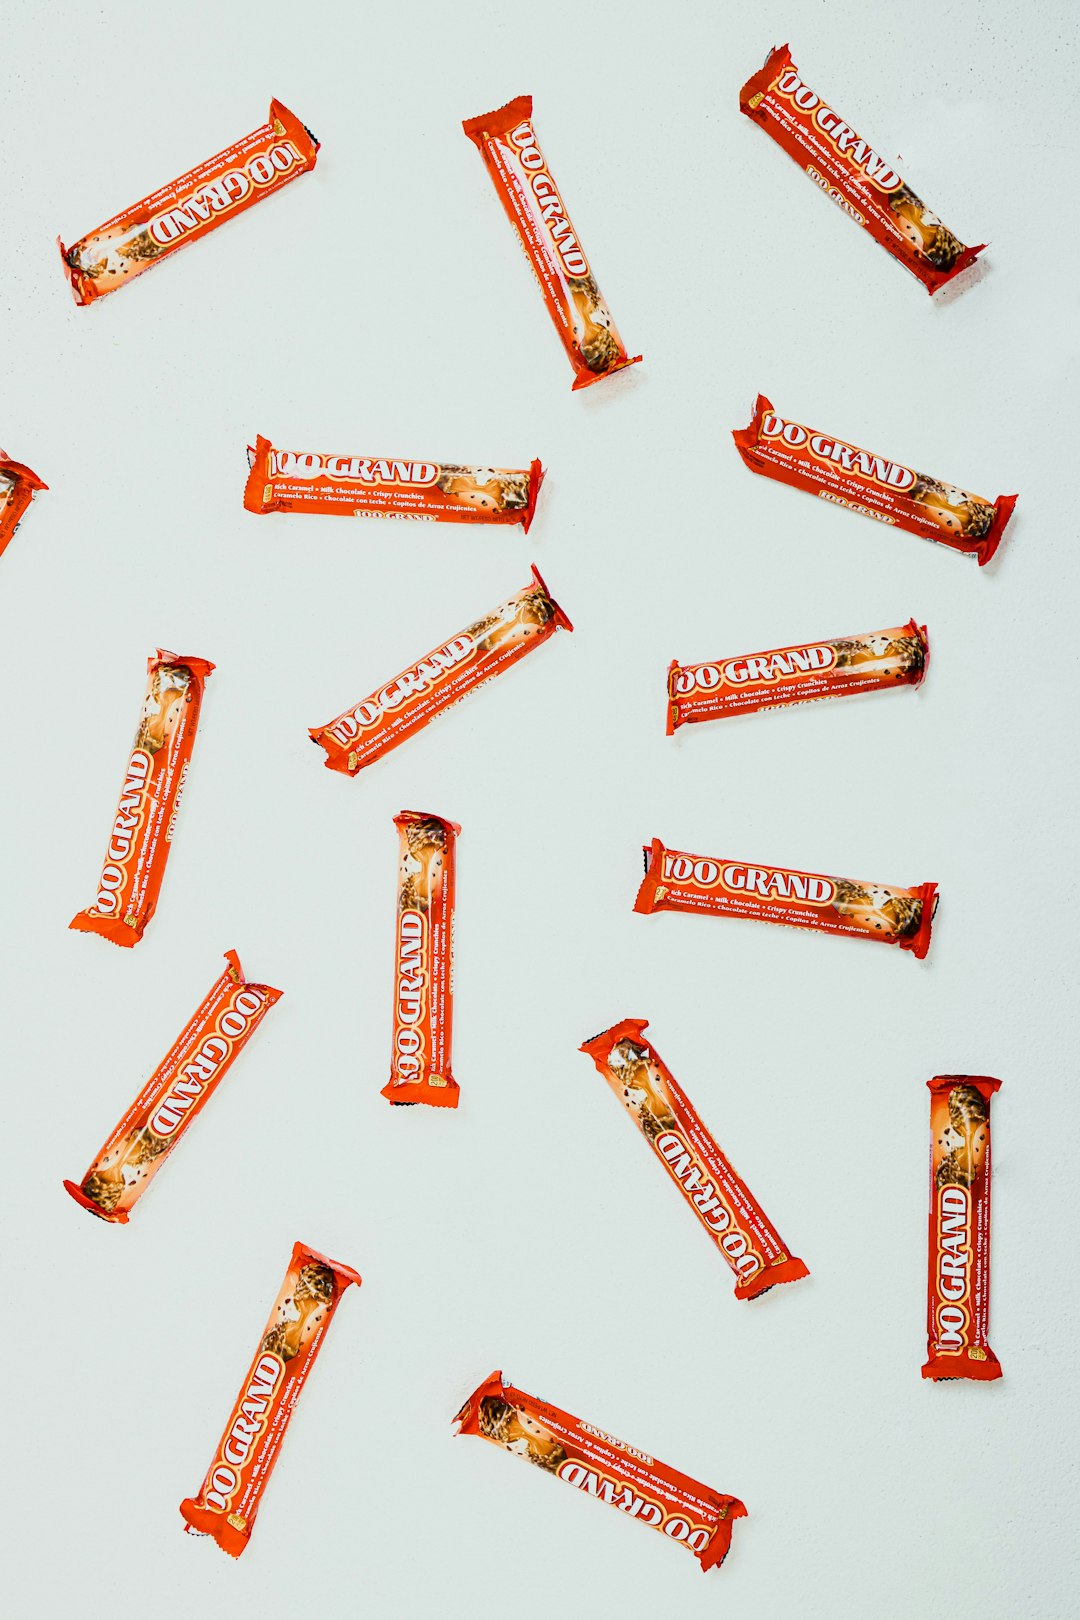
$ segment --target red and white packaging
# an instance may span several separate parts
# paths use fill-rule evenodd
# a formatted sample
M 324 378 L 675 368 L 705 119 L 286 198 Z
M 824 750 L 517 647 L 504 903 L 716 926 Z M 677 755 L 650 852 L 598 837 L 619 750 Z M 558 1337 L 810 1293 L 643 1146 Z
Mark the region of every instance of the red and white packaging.
M 924 678 L 929 655 L 926 627 L 911 619 L 906 625 L 865 634 L 807 643 L 695 664 L 682 664 L 673 659 L 668 674 L 667 735 L 672 735 L 681 725 L 721 719 L 739 714 L 906 685 L 918 686 Z
M 934 882 L 903 888 L 774 866 L 766 866 L 668 849 L 656 838 L 644 851 L 646 870 L 633 909 L 641 913 L 669 910 L 745 918 L 835 934 L 853 935 L 901 947 L 921 959 L 927 954 L 938 888 Z
M 762 69 L 748 80 L 740 92 L 740 110 L 763 128 L 831 200 L 911 271 L 931 295 L 970 266 L 986 244 L 968 247 L 961 243 L 923 203 L 886 159 L 879 155 L 829 106 L 802 81 L 786 45 L 773 50 Z
M 734 1521 L 747 1516 L 747 1510 L 738 1498 L 718 1492 L 606 1432 L 512 1386 L 496 1371 L 475 1390 L 455 1416 L 459 1434 L 477 1436 L 534 1465 L 589 1497 L 614 1507 L 638 1522 L 656 1530 L 695 1555 L 703 1572 L 721 1565 L 729 1550 Z
M 938 1381 L 964 1379 L 988 1382 L 1002 1377 L 1001 1366 L 989 1343 L 991 1232 L 991 1100 L 1002 1082 L 987 1076 L 941 1075 L 928 1082 L 931 1098 L 930 1198 L 928 1253 L 928 1358 L 922 1369 L 923 1378 Z
M 583 388 L 642 359 L 628 355 L 538 143 L 532 123 L 532 97 L 523 96 L 490 113 L 465 121 L 462 128 L 479 150 L 504 209 L 515 230 L 574 371 L 573 389 Z
M 731 435 L 744 462 L 751 471 L 811 493 L 835 505 L 936 542 L 975 558 L 984 566 L 994 556 L 1016 504 L 1017 495 L 1000 496 L 992 503 L 955 485 L 921 473 L 890 458 L 869 452 L 779 415 L 765 395 L 757 395 L 751 424 Z
M 79 1183 L 66 1180 L 63 1185 L 75 1201 L 105 1221 L 127 1223 L 133 1206 L 225 1076 L 234 1061 L 282 992 L 268 985 L 245 981 L 236 951 L 225 952 L 226 967 L 144 1087 L 106 1141 Z
M 326 751 L 326 767 L 351 776 L 421 730 L 429 721 L 549 639 L 559 629 L 573 630 L 572 623 L 551 596 L 534 566 L 531 582 L 494 610 L 438 647 L 357 704 L 324 725 L 310 729 L 309 736 Z
M 105 222 L 69 248 L 57 239 L 63 265 L 76 303 L 85 307 L 134 279 L 139 274 L 285 186 L 314 167 L 320 143 L 290 110 L 277 100 L 271 102 L 268 122 Z M 259 265 L 259 271 L 283 277 L 287 272 L 279 265 Z
M 27 466 L 10 458 L 4 451 L 0 450 L 0 556 L 13 537 L 36 492 L 49 489 L 47 485 Z
M 399 835 L 399 846 L 392 1059 L 390 1080 L 380 1094 L 395 1105 L 422 1104 L 456 1109 L 460 1091 L 451 1071 L 453 1004 L 453 935 L 456 893 L 456 843 L 461 827 L 447 819 L 423 812 L 402 811 L 393 819 Z
M 809 1276 L 805 1262 L 792 1255 L 750 1190 L 738 1176 L 651 1043 L 644 1038 L 648 1020 L 625 1019 L 581 1045 L 628 1113 L 734 1274 L 736 1299 L 754 1299 L 777 1285 Z
M 280 513 L 376 516 L 432 522 L 518 524 L 528 533 L 545 473 L 538 459 L 523 469 L 501 468 L 277 449 L 260 435 L 254 447 L 248 447 L 249 473 L 244 492 L 244 508 L 257 515 Z

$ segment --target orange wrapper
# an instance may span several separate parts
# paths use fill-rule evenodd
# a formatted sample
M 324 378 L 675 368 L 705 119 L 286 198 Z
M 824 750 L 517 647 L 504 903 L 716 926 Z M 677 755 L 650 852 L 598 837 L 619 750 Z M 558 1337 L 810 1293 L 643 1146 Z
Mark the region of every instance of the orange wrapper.
M 746 1507 L 737 1498 L 718 1492 L 587 1423 L 504 1382 L 501 1372 L 496 1371 L 469 1397 L 454 1419 L 459 1434 L 479 1436 L 531 1463 L 591 1497 L 611 1505 L 691 1551 L 704 1572 L 721 1564 L 730 1549 L 733 1521 L 746 1516 Z
M 548 168 L 531 123 L 532 97 L 522 96 L 492 112 L 464 122 L 463 128 L 480 152 L 505 211 L 515 229 L 575 374 L 574 389 L 585 387 L 640 360 L 642 356 L 629 357 Z
M 538 493 L 545 475 L 539 459 L 520 470 L 278 450 L 260 435 L 248 454 L 250 469 L 244 496 L 244 508 L 259 515 L 275 512 L 314 513 L 350 516 L 375 515 L 431 521 L 522 525 L 527 533 L 533 519 Z
M 573 630 L 571 622 L 550 595 L 538 571 L 532 567 L 532 581 L 496 609 L 396 676 L 391 682 L 323 726 L 309 729 L 311 738 L 327 752 L 326 767 L 352 776 L 420 730 L 434 717 L 538 647 L 559 629 Z
M 990 1274 L 991 1145 L 990 1101 L 1002 1082 L 989 1076 L 937 1076 L 927 1084 L 931 1093 L 931 1135 L 928 1288 L 928 1359 L 922 1369 L 923 1378 L 941 1381 L 960 1379 L 989 1381 L 1001 1378 L 1002 1368 L 988 1341 Z
M 320 142 L 282 103 L 272 100 L 267 123 L 117 215 L 68 248 L 57 242 L 76 304 L 87 305 L 131 281 L 144 270 L 204 235 L 314 167 Z
M 755 1299 L 780 1283 L 794 1283 L 811 1273 L 793 1256 L 744 1181 L 733 1170 L 659 1053 L 643 1037 L 649 1019 L 626 1017 L 580 1047 L 596 1065 L 665 1169 L 735 1274 L 735 1299 Z
M 819 496 L 825 500 L 977 558 L 980 566 L 989 562 L 998 548 L 1017 501 L 1017 495 L 999 496 L 994 503 L 952 485 L 779 416 L 764 395 L 756 397 L 753 419 L 746 429 L 735 431 L 732 436 L 746 466 L 752 471 Z
M 248 1544 L 261 1499 L 297 1401 L 346 1287 L 362 1280 L 354 1270 L 296 1243 L 281 1287 L 248 1372 L 227 1423 L 213 1461 L 196 1498 L 185 1499 L 179 1507 L 189 1533 L 213 1536 L 224 1552 L 239 1558 Z
M 625 1108 L 735 1275 L 735 1298 L 752 1299 L 779 1285 L 810 1275 L 805 1263 L 792 1255 L 743 1181 L 737 1175 L 655 1049 L 643 1037 L 648 1020 L 625 1019 L 581 1045 Z
M 70 928 L 99 934 L 119 946 L 135 946 L 155 911 L 197 729 L 204 686 L 215 666 L 207 660 L 180 656 L 159 649 L 148 662 L 147 689 L 102 870 L 96 902 L 73 917 Z
M 646 873 L 635 900 L 634 910 L 645 914 L 664 910 L 685 911 L 746 918 L 836 934 L 848 934 L 896 945 L 921 959 L 926 956 L 937 899 L 937 884 L 925 883 L 912 888 L 898 888 L 797 870 L 758 866 L 668 849 L 657 839 L 644 849 Z
M 740 92 L 740 110 L 760 125 L 840 208 L 911 271 L 932 294 L 970 266 L 986 244 L 966 248 L 940 221 L 902 179 L 898 172 L 801 80 L 786 45 L 773 50 L 761 71 L 749 79 Z
M 49 488 L 30 468 L 10 458 L 0 449 L 0 556 L 13 537 L 35 493 Z
M 456 1109 L 460 1090 L 451 1073 L 453 997 L 453 937 L 456 879 L 456 841 L 461 827 L 445 818 L 414 811 L 402 811 L 393 819 L 399 835 L 399 851 L 393 1043 L 390 1079 L 380 1094 L 396 1105 L 424 1103 Z
M 218 1085 L 265 1015 L 283 993 L 269 986 L 244 980 L 236 951 L 224 953 L 228 964 L 125 1115 L 115 1127 L 79 1184 L 66 1180 L 63 1185 L 77 1203 L 107 1221 L 127 1224 L 132 1208 Z
M 905 685 L 918 686 L 924 677 L 929 654 L 926 628 L 911 620 L 906 625 L 863 635 L 803 644 L 688 666 L 673 660 L 668 671 L 667 735 L 672 735 L 679 726 L 765 709 Z

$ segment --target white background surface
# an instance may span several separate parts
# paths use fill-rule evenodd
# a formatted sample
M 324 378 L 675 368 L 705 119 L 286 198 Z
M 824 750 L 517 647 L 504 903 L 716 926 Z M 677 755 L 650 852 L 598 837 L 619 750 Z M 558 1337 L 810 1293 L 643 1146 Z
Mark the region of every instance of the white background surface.
M 0 565 L 0 666 L 3 670 L 9 1418 L 7 1591 L 21 1614 L 437 1616 L 1050 1617 L 1068 1615 L 1074 1471 L 1076 892 L 1068 846 L 1076 669 L 1076 9 L 935 3 L 581 5 L 52 5 L 15 2 L 6 31 L 2 444 L 48 481 Z M 748 1503 L 725 1568 L 705 1581 L 674 1547 L 449 1429 L 457 1404 L 492 1369 Z M 297 1236 L 358 1267 L 366 1283 L 343 1302 L 239 1565 L 182 1533 L 176 1504 L 200 1482 Z M 626 1013 L 651 1018 L 651 1038 L 813 1277 L 746 1305 L 577 1044 Z M 1006 1373 L 996 1386 L 923 1383 L 928 1076 L 996 1073 L 992 1341 Z M 889 158 L 964 240 L 992 242 L 974 284 L 933 299 L 736 110 L 739 84 L 786 37 L 805 78 Z M 533 532 L 246 515 L 244 446 L 259 431 L 292 447 L 549 467 Z M 73 307 L 54 249 L 261 122 L 277 94 L 325 143 L 315 172 L 90 311 Z M 629 910 L 651 835 L 680 847 L 904 884 L 936 878 L 943 893 L 929 959 L 783 929 Z M 64 1195 L 215 977 L 230 946 L 285 996 L 124 1229 L 91 1221 Z M 985 494 L 1021 491 L 1017 515 L 990 569 L 748 474 L 729 440 L 760 388 L 786 413 Z M 216 661 L 158 917 L 133 953 L 66 930 L 91 899 L 152 648 Z M 386 1106 L 397 809 L 430 808 L 460 821 L 455 1114 Z M 646 364 L 580 395 L 480 160 L 458 121 L 530 90 L 538 134 L 625 339 Z M 305 733 L 525 583 L 532 557 L 577 625 L 353 782 L 327 773 Z M 666 664 L 897 624 L 913 614 L 929 624 L 933 659 L 924 688 L 662 735 Z

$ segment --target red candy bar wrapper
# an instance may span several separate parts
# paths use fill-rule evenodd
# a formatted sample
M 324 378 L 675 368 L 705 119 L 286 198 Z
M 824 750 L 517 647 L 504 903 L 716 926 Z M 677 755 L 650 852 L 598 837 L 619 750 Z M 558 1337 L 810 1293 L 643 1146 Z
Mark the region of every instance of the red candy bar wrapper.
M 575 373 L 574 389 L 585 387 L 640 360 L 642 356 L 629 357 L 549 171 L 532 126 L 532 97 L 522 96 L 492 112 L 464 122 L 463 129 L 480 151 L 505 211 L 515 229 Z
M 248 1544 L 262 1496 L 297 1401 L 346 1287 L 362 1282 L 357 1272 L 296 1242 L 286 1275 L 212 1462 L 198 1495 L 179 1504 L 188 1533 L 212 1536 L 224 1552 L 239 1558 Z
M 854 935 L 896 945 L 921 959 L 927 954 L 938 886 L 928 882 L 912 888 L 900 888 L 790 869 L 758 866 L 667 849 L 658 838 L 644 849 L 646 873 L 635 900 L 634 911 L 646 914 L 667 909 L 753 919 L 837 934 Z
M 30 468 L 10 458 L 0 449 L 0 556 L 13 537 L 25 512 L 35 493 L 49 488 Z
M 113 1223 L 128 1223 L 131 1209 L 217 1087 L 235 1059 L 282 992 L 267 985 L 248 982 L 243 977 L 236 951 L 226 952 L 227 968 L 214 984 L 148 1082 L 108 1138 L 79 1184 L 65 1180 L 64 1187 L 78 1203 L 95 1215 Z
M 905 685 L 918 686 L 924 677 L 929 653 L 926 628 L 911 620 L 906 625 L 867 634 L 793 646 L 688 666 L 673 660 L 668 671 L 667 735 L 672 735 L 679 726 L 765 709 Z
M 532 567 L 532 581 L 494 611 L 468 627 L 333 720 L 309 731 L 312 739 L 327 751 L 326 767 L 352 776 L 423 728 L 436 715 L 453 705 L 469 692 L 505 670 L 560 629 L 573 630 L 571 622 L 550 595 L 538 571 Z
M 496 1371 L 468 1398 L 454 1419 L 459 1434 L 478 1436 L 526 1460 L 592 1498 L 607 1503 L 693 1552 L 704 1572 L 721 1564 L 729 1551 L 734 1520 L 748 1516 L 744 1504 L 733 1496 L 722 1494 L 587 1423 L 504 1382 L 501 1372 Z
M 376 515 L 432 521 L 521 525 L 528 532 L 545 472 L 537 459 L 526 469 L 508 469 L 277 450 L 261 435 L 248 453 L 250 469 L 244 496 L 244 508 L 259 515 L 275 512 L 314 513 L 353 516 Z
M 923 1378 L 935 1380 L 994 1380 L 1002 1376 L 1001 1366 L 988 1341 L 990 1279 L 991 1136 L 990 1101 L 1002 1082 L 985 1076 L 937 1076 L 927 1083 L 931 1094 L 931 1136 L 928 1268 L 928 1359 L 922 1369 Z
M 380 1094 L 394 1104 L 422 1103 L 456 1109 L 460 1090 L 451 1073 L 453 997 L 453 938 L 456 878 L 456 841 L 461 827 L 445 818 L 414 811 L 402 811 L 393 819 L 399 835 L 399 850 L 393 1042 L 390 1079 Z
M 733 432 L 734 442 L 749 470 L 786 483 L 836 504 L 978 558 L 979 565 L 987 564 L 996 552 L 1017 501 L 1017 495 L 999 496 L 993 504 L 962 489 L 779 416 L 766 396 L 758 395 L 749 427 Z
M 148 662 L 147 688 L 94 903 L 73 918 L 70 928 L 99 934 L 119 946 L 133 946 L 140 940 L 155 911 L 198 724 L 204 686 L 215 666 L 207 660 L 180 656 L 159 649 Z
M 931 295 L 970 266 L 986 244 L 966 248 L 922 202 L 885 159 L 875 152 L 846 122 L 802 82 L 786 45 L 773 50 L 761 71 L 749 79 L 740 92 L 740 110 L 760 125 L 806 172 L 825 193 L 919 279 Z
M 138 274 L 268 196 L 315 166 L 320 142 L 281 102 L 271 101 L 268 121 L 218 154 L 129 207 L 68 248 L 57 242 L 76 304 L 87 305 L 133 280 Z
M 760 1206 L 725 1157 L 659 1055 L 643 1037 L 648 1020 L 626 1019 L 584 1043 L 580 1050 L 592 1057 L 597 1069 L 625 1107 L 734 1274 L 736 1299 L 754 1299 L 774 1286 L 808 1276 L 805 1263 L 791 1254 Z

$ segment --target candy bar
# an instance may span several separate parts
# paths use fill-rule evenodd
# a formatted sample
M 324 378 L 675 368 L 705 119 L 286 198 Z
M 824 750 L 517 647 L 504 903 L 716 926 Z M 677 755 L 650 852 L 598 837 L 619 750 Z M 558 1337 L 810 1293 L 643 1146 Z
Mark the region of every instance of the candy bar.
M 931 295 L 971 265 L 986 244 L 966 248 L 921 201 L 886 159 L 873 150 L 850 126 L 802 81 L 786 45 L 773 50 L 761 71 L 750 78 L 740 92 L 740 110 L 755 121 L 801 166 L 820 189 L 915 275 Z
M 66 1180 L 63 1184 L 74 1200 L 94 1214 L 110 1222 L 127 1223 L 131 1209 L 217 1087 L 266 1014 L 283 993 L 269 986 L 244 980 L 236 951 L 226 952 L 227 967 L 197 1009 L 147 1083 L 105 1143 L 79 1184 Z
M 189 1533 L 212 1536 L 228 1555 L 239 1558 L 248 1544 L 262 1496 L 297 1401 L 345 1289 L 362 1278 L 350 1268 L 333 1261 L 296 1242 L 289 1266 L 251 1365 L 199 1493 L 179 1505 Z
M 654 1459 L 651 1455 L 504 1382 L 497 1370 L 469 1397 L 455 1417 L 459 1434 L 479 1436 L 542 1469 L 588 1496 L 611 1505 L 691 1551 L 704 1571 L 720 1565 L 729 1551 L 734 1520 L 746 1517 L 746 1508 L 736 1497 L 725 1495 Z
M 353 516 L 376 515 L 432 521 L 521 525 L 528 532 L 545 472 L 537 459 L 526 469 L 509 469 L 278 450 L 260 435 L 248 452 L 250 470 L 244 493 L 244 508 L 259 515 L 276 512 L 313 513 Z
M 988 1341 L 990 1278 L 991 1138 L 990 1101 L 1002 1082 L 985 1076 L 937 1076 L 927 1084 L 931 1094 L 931 1140 L 928 1281 L 928 1358 L 921 1375 L 934 1381 L 964 1379 L 990 1381 L 1001 1377 L 1002 1368 Z
M 980 565 L 987 564 L 996 552 L 1017 501 L 1017 495 L 999 496 L 993 504 L 962 489 L 779 416 L 766 396 L 757 396 L 753 419 L 746 429 L 734 431 L 733 440 L 749 470 L 797 487 L 837 505 L 976 557 Z
M 490 614 L 486 615 L 330 722 L 310 730 L 310 737 L 327 752 L 326 767 L 351 776 L 423 728 L 431 719 L 461 699 L 466 693 L 502 672 L 561 628 L 572 631 L 573 625 L 549 593 L 535 566 L 532 581 Z
M 912 888 L 899 888 L 790 869 L 758 866 L 667 849 L 658 838 L 644 849 L 646 872 L 633 907 L 639 913 L 669 910 L 748 918 L 836 934 L 851 934 L 897 946 L 921 959 L 927 954 L 937 897 L 937 884 L 925 883 Z
M 492 112 L 464 122 L 463 128 L 480 152 L 505 211 L 515 229 L 575 373 L 574 390 L 640 361 L 642 356 L 629 357 L 553 181 L 531 124 L 532 98 L 525 95 Z
M 927 629 L 911 620 L 906 625 L 857 636 L 802 644 L 688 666 L 673 660 L 668 671 L 667 735 L 671 735 L 681 725 L 719 719 L 737 714 L 905 685 L 918 686 L 924 677 L 928 656 Z
M 315 165 L 319 142 L 285 106 L 272 100 L 268 122 L 193 169 L 129 207 L 68 248 L 57 242 L 76 304 L 87 305 L 131 281 L 138 274 L 273 193 Z
M 390 1079 L 380 1094 L 396 1105 L 422 1103 L 454 1109 L 459 1103 L 459 1088 L 451 1073 L 453 994 L 453 937 L 456 877 L 456 840 L 461 827 L 443 817 L 404 810 L 393 819 L 399 835 L 398 891 L 392 1057 Z
M 147 690 L 100 876 L 96 901 L 73 918 L 70 928 L 96 933 L 118 945 L 133 946 L 140 940 L 155 911 L 198 724 L 204 685 L 215 666 L 204 659 L 182 657 L 160 649 L 148 662 Z
M 735 1275 L 735 1298 L 752 1299 L 777 1286 L 809 1275 L 803 1260 L 793 1257 L 749 1189 L 737 1175 L 655 1049 L 643 1037 L 648 1020 L 626 1019 L 581 1045 L 626 1109 Z
M 0 556 L 13 537 L 25 512 L 35 493 L 49 488 L 30 468 L 10 458 L 0 449 Z

